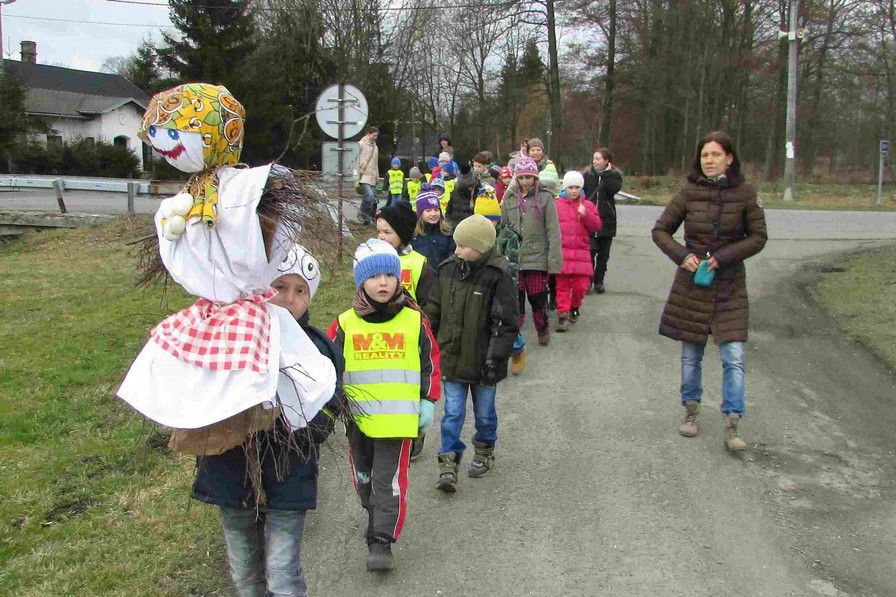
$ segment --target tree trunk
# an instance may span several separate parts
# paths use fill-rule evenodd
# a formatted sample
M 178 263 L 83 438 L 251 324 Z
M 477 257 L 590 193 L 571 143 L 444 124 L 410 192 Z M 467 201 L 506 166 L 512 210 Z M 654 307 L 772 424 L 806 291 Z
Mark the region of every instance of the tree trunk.
M 559 145 L 561 141 L 562 125 L 562 117 L 560 91 L 559 68 L 554 9 L 554 0 L 546 0 L 550 71 L 549 75 L 550 89 L 551 136 L 550 137 L 552 157 L 557 161 L 557 167 L 561 168 L 562 161 L 559 154 Z
M 617 17 L 616 0 L 609 0 L 609 7 L 607 40 L 607 64 L 602 111 L 603 115 L 599 139 L 602 146 L 607 147 L 611 144 L 611 130 L 613 111 L 613 97 L 615 85 L 616 17 Z

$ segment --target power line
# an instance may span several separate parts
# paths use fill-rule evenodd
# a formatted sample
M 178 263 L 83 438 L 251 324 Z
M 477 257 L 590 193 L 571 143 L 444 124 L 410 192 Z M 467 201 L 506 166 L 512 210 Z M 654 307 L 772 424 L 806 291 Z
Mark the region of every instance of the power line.
M 172 25 L 161 25 L 132 23 L 104 22 L 81 20 L 65 19 L 19 15 L 4 14 L 3 18 L 15 18 L 45 21 L 63 22 L 68 23 L 116 26 L 140 27 L 147 28 L 176 28 Z

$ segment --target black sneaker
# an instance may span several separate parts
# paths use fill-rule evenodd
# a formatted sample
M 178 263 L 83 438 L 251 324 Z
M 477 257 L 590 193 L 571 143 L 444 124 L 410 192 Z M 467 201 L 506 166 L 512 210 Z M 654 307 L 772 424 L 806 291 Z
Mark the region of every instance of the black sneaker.
M 385 572 L 393 569 L 394 565 L 393 556 L 391 550 L 391 542 L 376 537 L 371 540 L 368 547 L 369 551 L 367 559 L 367 570 L 370 572 Z
M 600 283 L 595 283 L 594 288 L 594 289 L 597 294 L 602 294 L 606 292 L 606 290 L 603 283 L 602 282 Z
M 557 326 L 555 330 L 558 333 L 565 333 L 567 330 L 570 324 L 566 317 L 560 317 Z
M 575 324 L 580 315 L 579 310 L 580 309 L 572 308 L 568 317 L 570 323 Z

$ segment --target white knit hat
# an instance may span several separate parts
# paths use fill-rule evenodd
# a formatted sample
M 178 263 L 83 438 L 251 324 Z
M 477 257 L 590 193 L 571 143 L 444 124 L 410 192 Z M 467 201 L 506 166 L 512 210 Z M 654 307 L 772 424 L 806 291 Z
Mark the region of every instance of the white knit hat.
M 583 176 L 580 172 L 576 171 L 569 171 L 564 174 L 562 184 L 562 188 L 565 189 L 571 186 L 584 187 L 584 180 Z
M 354 275 L 356 287 L 360 287 L 366 279 L 382 274 L 391 274 L 400 280 L 401 270 L 401 265 L 399 257 L 394 247 L 386 241 L 379 239 L 370 239 L 358 245 L 354 257 Z
M 310 296 L 312 300 L 320 284 L 321 275 L 319 263 L 313 255 L 308 252 L 306 248 L 297 244 L 290 249 L 278 268 L 278 277 L 283 275 L 294 274 L 301 276 L 308 284 Z
M 441 152 L 438 157 L 438 161 L 441 162 L 449 162 L 451 161 L 451 157 L 449 153 L 445 152 Z

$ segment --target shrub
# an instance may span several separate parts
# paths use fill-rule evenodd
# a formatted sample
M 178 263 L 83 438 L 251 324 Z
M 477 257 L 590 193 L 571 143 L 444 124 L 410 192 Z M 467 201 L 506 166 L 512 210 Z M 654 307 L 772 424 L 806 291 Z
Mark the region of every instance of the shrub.
M 16 171 L 25 174 L 49 174 L 125 178 L 135 178 L 140 175 L 139 158 L 132 150 L 101 141 L 97 142 L 79 138 L 60 147 L 53 145 L 46 147 L 36 143 L 30 143 L 16 158 Z

